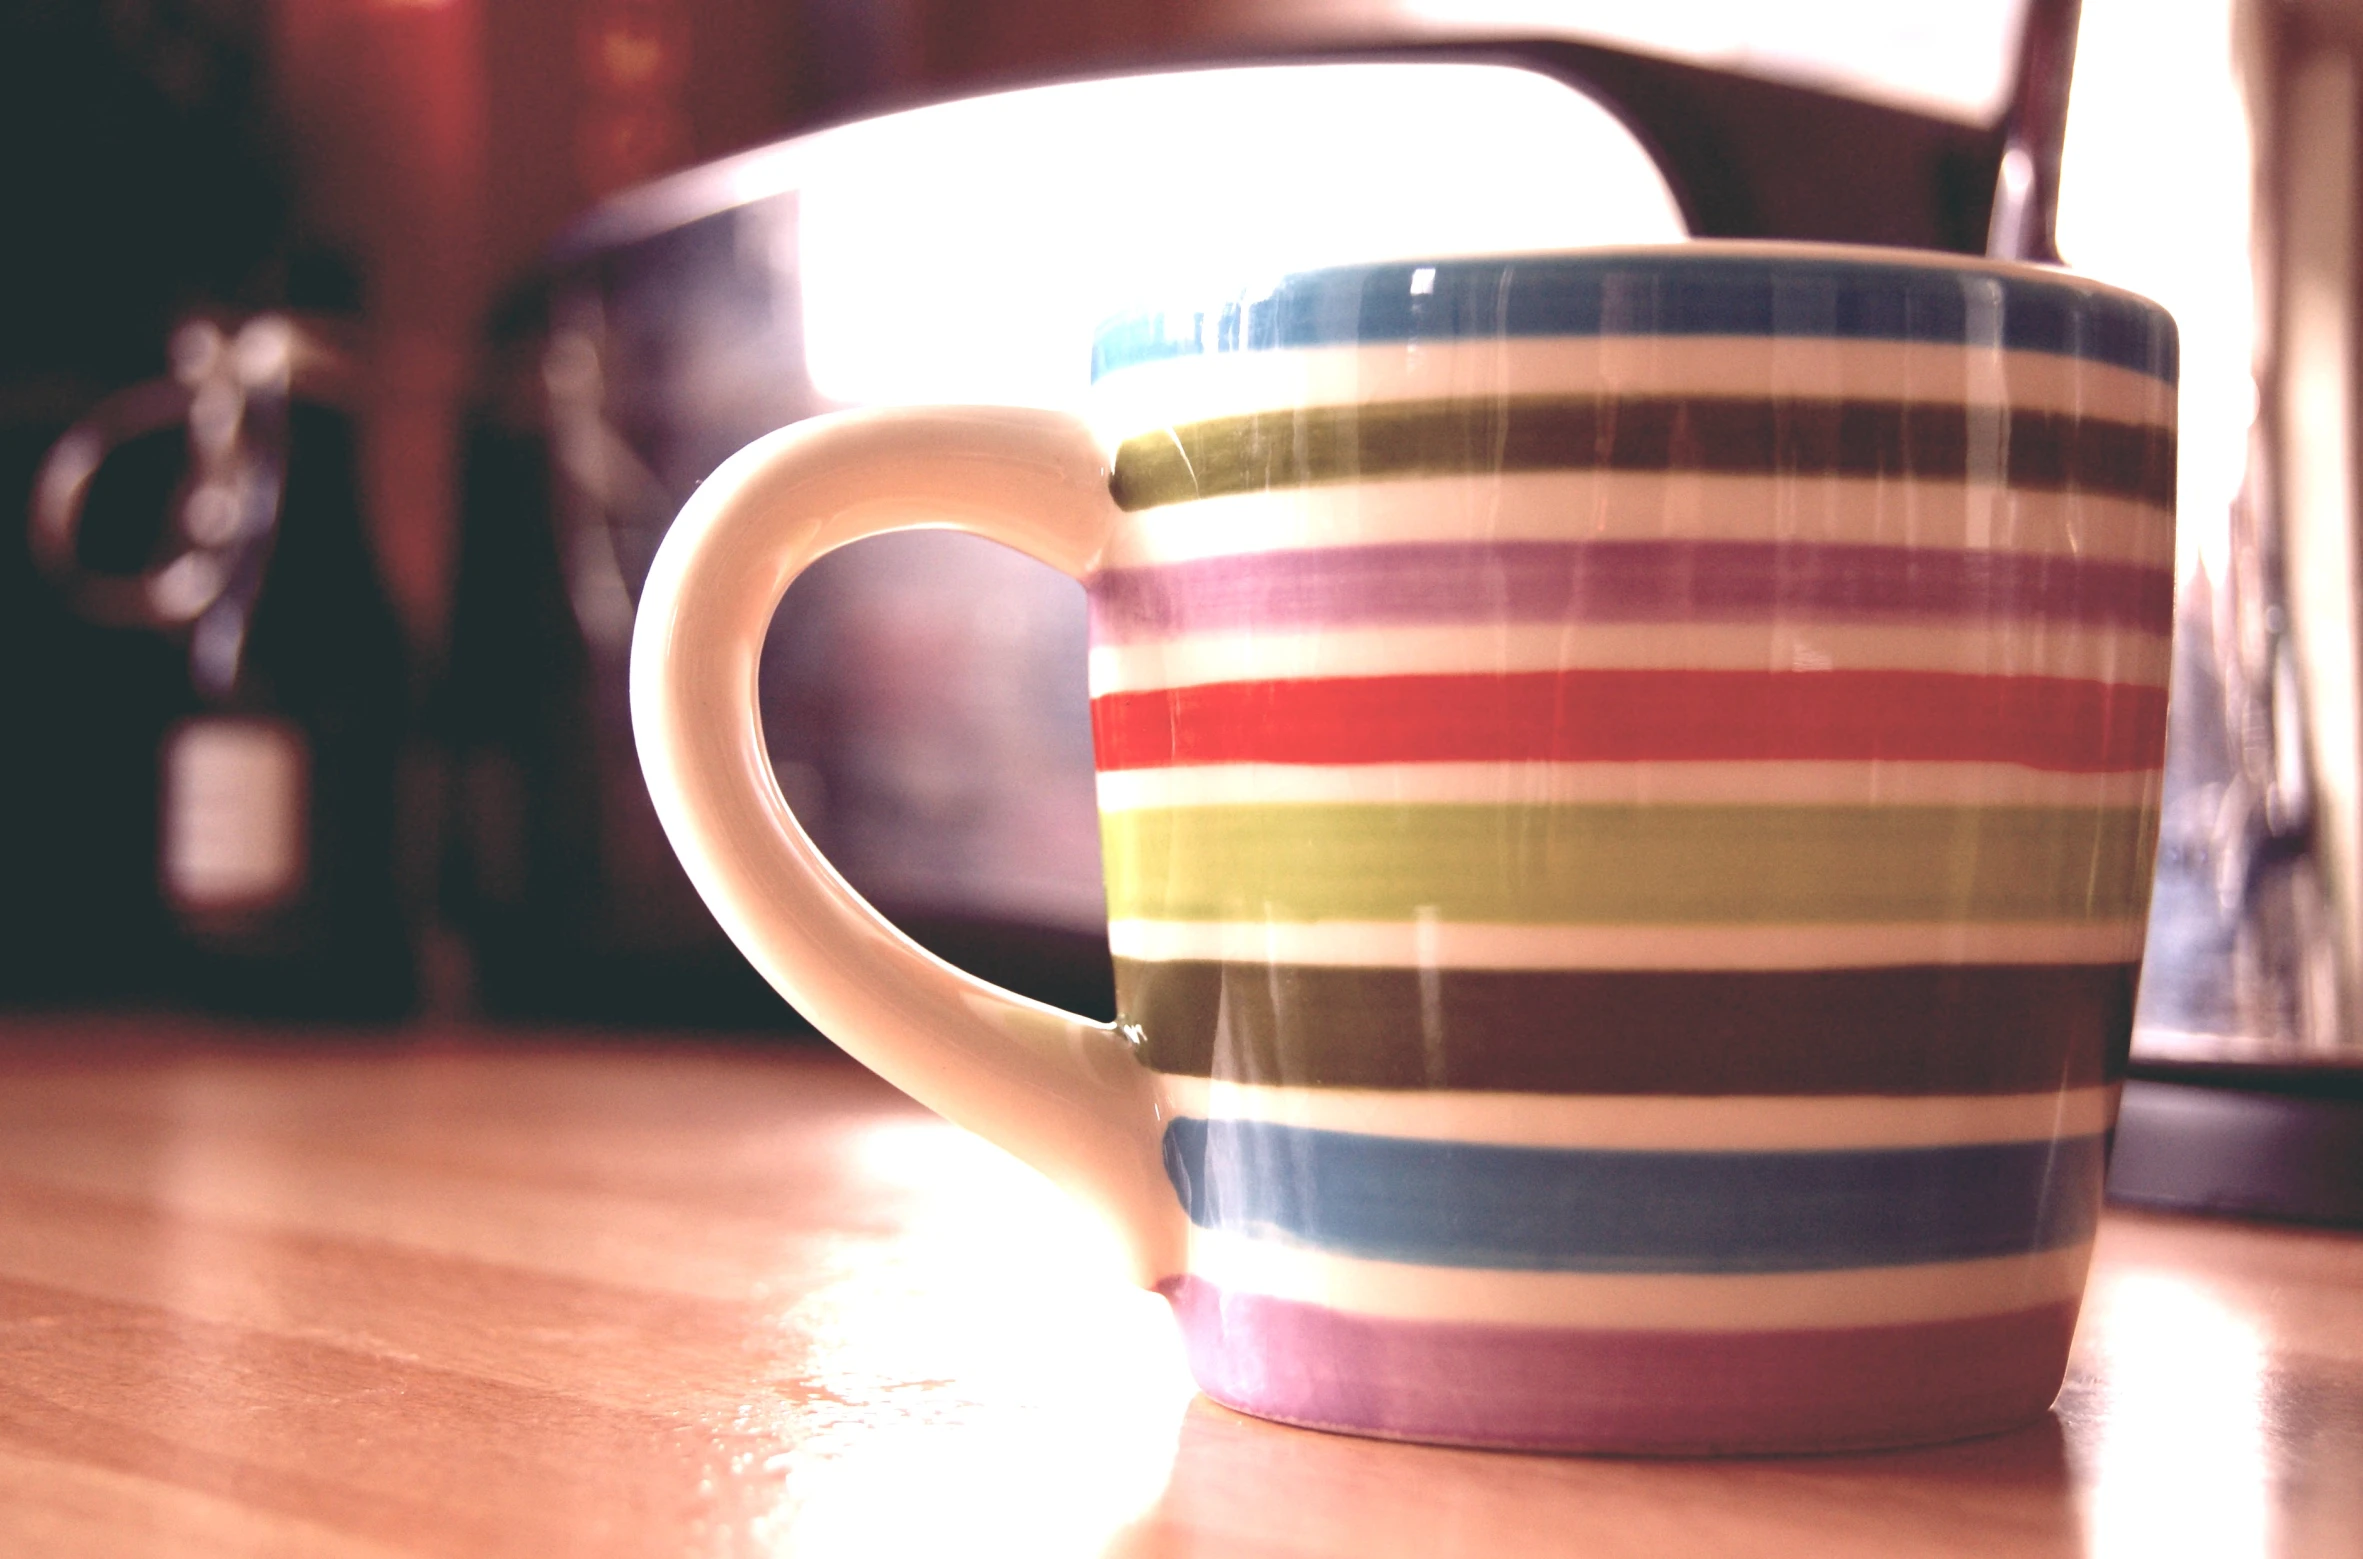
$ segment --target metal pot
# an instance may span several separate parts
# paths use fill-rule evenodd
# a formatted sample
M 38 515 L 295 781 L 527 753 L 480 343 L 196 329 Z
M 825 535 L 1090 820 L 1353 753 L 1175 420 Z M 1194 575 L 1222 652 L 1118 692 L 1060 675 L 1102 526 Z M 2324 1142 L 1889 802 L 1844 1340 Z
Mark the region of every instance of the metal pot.
M 632 757 L 623 668 L 637 589 L 662 532 L 693 487 L 729 453 L 772 428 L 836 407 L 899 401 L 1064 405 L 1084 387 L 1090 326 L 1176 275 L 1260 274 L 1348 259 L 1674 239 L 1688 232 L 1982 248 L 2006 132 L 1577 44 L 1489 44 L 1102 77 L 935 105 L 819 131 L 657 183 L 596 210 L 561 242 L 474 439 L 452 707 L 463 801 L 456 910 L 474 931 L 489 1006 L 598 1015 L 751 1017 L 780 1011 L 715 932 L 662 843 Z M 782 606 L 763 665 L 766 725 L 781 786 L 846 877 L 923 941 L 987 977 L 1085 1011 L 1110 1011 L 1087 714 L 1083 598 L 1071 581 L 970 537 L 887 537 L 823 561 Z

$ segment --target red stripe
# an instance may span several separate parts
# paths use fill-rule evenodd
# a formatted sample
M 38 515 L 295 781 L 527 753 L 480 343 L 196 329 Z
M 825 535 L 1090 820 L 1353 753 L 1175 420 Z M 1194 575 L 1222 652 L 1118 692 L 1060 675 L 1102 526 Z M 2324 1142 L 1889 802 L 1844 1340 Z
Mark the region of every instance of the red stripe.
M 1771 672 L 1675 670 L 1574 670 L 1500 675 L 1407 676 L 1238 682 L 1106 695 L 1093 701 L 1096 759 L 1101 771 L 1236 762 L 1319 764 L 1469 761 L 1813 760 L 1997 761 L 2056 771 L 2109 772 L 2155 768 L 2163 759 L 2166 690 L 2083 680 L 1904 671 Z

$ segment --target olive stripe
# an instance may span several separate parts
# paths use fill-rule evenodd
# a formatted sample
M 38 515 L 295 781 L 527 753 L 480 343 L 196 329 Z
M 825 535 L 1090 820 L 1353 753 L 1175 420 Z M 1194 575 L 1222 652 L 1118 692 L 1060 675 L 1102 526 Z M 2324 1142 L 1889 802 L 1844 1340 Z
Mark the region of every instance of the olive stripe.
M 1975 480 L 2019 488 L 2096 493 L 2171 504 L 2175 485 L 2175 434 L 2171 428 L 2048 412 L 1928 402 L 1582 395 L 1451 399 L 1290 409 L 1214 419 L 1132 437 L 1117 448 L 1111 490 L 1125 511 L 1256 490 L 1453 473 L 1586 469 L 1780 475 L 1785 478 L 1872 477 L 1917 481 Z
M 2154 814 L 2135 808 L 1542 804 L 1312 804 L 1143 809 L 1101 819 L 1110 919 L 1189 921 L 1474 921 L 1515 924 L 1707 924 L 1953 922 L 2127 918 L 2144 912 Z

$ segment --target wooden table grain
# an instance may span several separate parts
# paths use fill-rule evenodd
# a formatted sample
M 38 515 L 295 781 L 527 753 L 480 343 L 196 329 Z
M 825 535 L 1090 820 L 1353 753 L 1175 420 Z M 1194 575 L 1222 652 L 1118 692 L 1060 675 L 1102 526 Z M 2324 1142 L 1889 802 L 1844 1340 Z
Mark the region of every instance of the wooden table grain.
M 832 1055 L 447 1031 L 404 1040 L 285 1034 L 268 1045 L 177 1025 L 0 1023 L 0 1552 L 13 1556 L 942 1555 L 1092 1556 L 1945 1555 L 2356 1559 L 2363 1551 L 2363 1236 L 2116 1213 L 2106 1220 L 2071 1379 L 2051 1419 L 2012 1435 L 1911 1453 L 1717 1463 L 1538 1457 L 1365 1442 L 1255 1422 L 1193 1396 L 1161 1301 L 1123 1286 L 1108 1239 L 1043 1183 Z

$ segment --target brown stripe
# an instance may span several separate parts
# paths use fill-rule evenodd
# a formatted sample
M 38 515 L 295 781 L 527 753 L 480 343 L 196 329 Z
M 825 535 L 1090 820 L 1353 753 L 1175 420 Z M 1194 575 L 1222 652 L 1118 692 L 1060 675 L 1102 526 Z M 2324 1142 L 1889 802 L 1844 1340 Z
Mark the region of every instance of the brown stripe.
M 2052 412 L 1967 406 L 1959 402 L 1588 396 L 1464 399 L 1301 408 L 1215 419 L 1129 438 L 1117 451 L 1112 492 L 1124 510 L 1265 489 L 1433 474 L 1583 469 L 1975 481 L 2035 490 L 2092 492 L 2170 505 L 2174 500 L 2176 443 L 2173 429 Z
M 1802 971 L 1435 971 L 1117 959 L 1119 1015 L 1143 1034 L 1143 1060 L 1157 1071 L 1276 1085 L 1629 1094 L 2001 1094 L 2114 1081 L 2123 1074 L 2138 966 L 1938 966 Z

